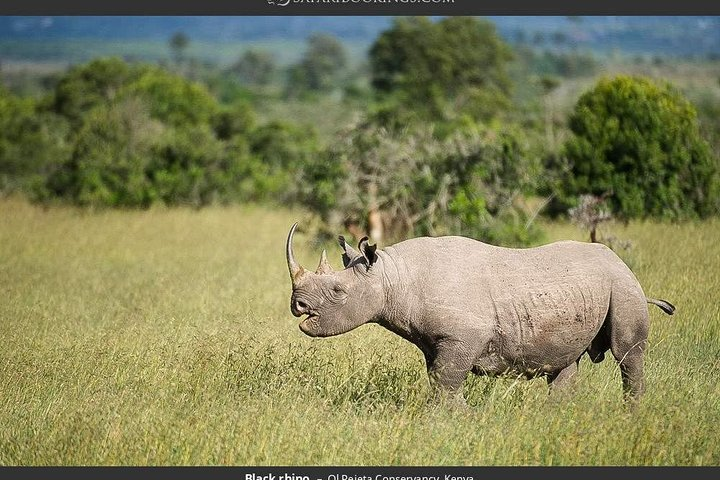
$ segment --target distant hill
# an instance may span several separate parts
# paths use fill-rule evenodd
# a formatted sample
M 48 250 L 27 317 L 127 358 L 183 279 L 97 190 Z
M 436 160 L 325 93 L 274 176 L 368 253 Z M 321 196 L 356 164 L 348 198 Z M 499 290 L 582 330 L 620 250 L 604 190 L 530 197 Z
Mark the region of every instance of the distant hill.
M 155 17 L 121 16 L 91 17 L 0 17 L 0 38 L 9 39 L 73 38 L 122 39 L 166 39 L 176 31 L 183 31 L 192 38 L 207 41 L 232 40 L 302 39 L 316 31 L 327 32 L 346 39 L 358 39 L 373 38 L 392 23 L 392 17 L 332 17 L 254 16 L 250 17 L 210 16 L 195 17 L 179 16 Z
M 369 43 L 393 22 L 391 17 L 370 16 L 354 17 L 345 16 L 323 17 L 308 16 L 260 17 L 140 17 L 134 16 L 82 17 L 38 17 L 0 16 L 0 40 L 25 40 L 36 42 L 47 40 L 112 40 L 116 41 L 141 40 L 165 41 L 175 32 L 182 31 L 194 40 L 207 42 L 275 40 L 292 40 L 303 39 L 313 32 L 327 32 L 345 40 Z M 676 55 L 701 54 L 720 54 L 720 17 L 562 17 L 490 17 L 502 35 L 510 42 L 522 41 L 545 48 L 565 48 L 574 46 L 596 50 L 617 50 L 633 53 L 656 53 Z

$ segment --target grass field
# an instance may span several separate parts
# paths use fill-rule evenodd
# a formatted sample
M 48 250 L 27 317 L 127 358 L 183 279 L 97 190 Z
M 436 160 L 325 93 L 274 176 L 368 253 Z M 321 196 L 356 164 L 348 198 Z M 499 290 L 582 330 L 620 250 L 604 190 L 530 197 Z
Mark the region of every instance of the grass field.
M 583 359 L 575 395 L 565 403 L 548 402 L 545 380 L 468 379 L 465 389 L 472 410 L 464 412 L 428 406 L 423 400 L 428 388 L 420 352 L 375 324 L 332 339 L 311 339 L 302 335 L 289 311 L 290 286 L 283 253 L 286 230 L 302 212 L 274 211 L 259 207 L 91 212 L 62 208 L 41 209 L 15 199 L 0 201 L 0 464 L 463 464 L 563 464 L 720 465 L 720 221 L 680 225 L 641 223 L 613 227 L 615 236 L 633 241 L 632 264 L 648 295 L 670 299 L 679 308 L 672 318 L 652 308 L 650 344 L 646 364 L 648 393 L 637 410 L 629 411 L 622 404 L 619 371 L 611 360 L 595 366 Z M 304 264 L 314 267 L 319 256 L 306 235 L 298 234 L 295 250 Z M 548 225 L 549 239 L 581 238 L 584 234 L 570 225 Z M 334 250 L 330 263 L 339 268 L 339 254 Z

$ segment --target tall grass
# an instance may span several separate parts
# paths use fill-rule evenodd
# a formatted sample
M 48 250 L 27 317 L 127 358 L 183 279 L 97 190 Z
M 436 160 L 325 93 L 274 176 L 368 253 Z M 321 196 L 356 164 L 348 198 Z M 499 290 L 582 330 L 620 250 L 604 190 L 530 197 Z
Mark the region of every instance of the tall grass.
M 422 357 L 413 346 L 373 324 L 333 339 L 311 339 L 302 335 L 288 309 L 290 288 L 283 252 L 286 229 L 301 214 L 253 207 L 91 212 L 61 208 L 42 209 L 11 198 L 0 203 L 0 464 L 514 464 L 720 464 L 717 427 L 720 422 L 720 305 L 720 221 L 679 225 L 643 223 L 612 227 L 614 235 L 635 242 L 631 262 L 648 295 L 670 299 L 679 308 L 672 318 L 654 308 L 646 368 L 648 392 L 639 408 L 631 412 L 622 405 L 619 371 L 610 359 L 597 366 L 583 360 L 575 395 L 563 402 L 549 402 L 544 380 L 469 378 L 465 393 L 472 408 L 466 412 L 433 407 L 424 401 L 428 390 Z M 308 237 L 299 234 L 296 254 L 312 268 L 319 258 Z M 551 239 L 583 237 L 583 233 L 565 224 L 548 225 Z M 337 251 L 330 260 L 339 269 Z

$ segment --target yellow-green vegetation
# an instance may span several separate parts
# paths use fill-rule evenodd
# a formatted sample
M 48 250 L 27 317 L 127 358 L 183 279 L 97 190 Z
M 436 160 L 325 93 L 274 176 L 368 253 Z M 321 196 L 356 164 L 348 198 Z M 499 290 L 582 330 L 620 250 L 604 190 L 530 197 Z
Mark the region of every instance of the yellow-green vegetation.
M 433 407 L 423 401 L 428 388 L 421 355 L 416 348 L 374 324 L 330 340 L 303 337 L 288 309 L 290 288 L 283 251 L 288 226 L 304 214 L 249 206 L 223 208 L 92 212 L 70 208 L 43 209 L 14 198 L 0 201 L 0 464 L 654 464 L 720 464 L 717 427 L 720 422 L 720 328 L 720 221 L 673 224 L 643 223 L 609 227 L 616 236 L 634 242 L 631 263 L 647 294 L 671 300 L 678 308 L 673 318 L 651 308 L 650 347 L 646 356 L 647 395 L 635 411 L 622 404 L 620 375 L 612 359 L 595 366 L 583 359 L 575 395 L 562 402 L 549 401 L 544 380 L 471 378 L 466 385 L 470 412 Z M 299 234 L 296 254 L 310 268 L 320 255 L 308 235 Z M 567 224 L 548 224 L 549 239 L 584 238 L 584 233 Z M 339 268 L 339 256 L 334 248 L 330 263 Z

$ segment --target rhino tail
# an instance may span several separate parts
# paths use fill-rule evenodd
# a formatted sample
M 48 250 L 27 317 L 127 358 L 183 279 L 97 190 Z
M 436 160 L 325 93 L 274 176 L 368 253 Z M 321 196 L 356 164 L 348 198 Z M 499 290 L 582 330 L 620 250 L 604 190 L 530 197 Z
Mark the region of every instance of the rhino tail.
M 657 306 L 664 311 L 667 315 L 673 315 L 676 307 L 669 302 L 661 299 L 655 299 L 646 297 L 646 301 L 649 303 Z

